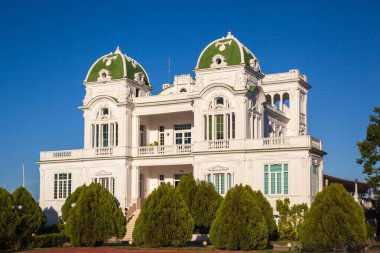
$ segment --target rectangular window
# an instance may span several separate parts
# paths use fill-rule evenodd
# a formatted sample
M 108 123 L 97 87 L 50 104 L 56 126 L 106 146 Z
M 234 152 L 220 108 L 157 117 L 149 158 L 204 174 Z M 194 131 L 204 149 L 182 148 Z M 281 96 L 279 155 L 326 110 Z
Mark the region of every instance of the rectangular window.
M 115 178 L 111 178 L 111 191 L 112 195 L 115 195 Z
M 102 187 L 108 190 L 110 190 L 109 187 L 109 178 L 99 178 L 99 182 Z
M 64 199 L 68 197 L 71 193 L 71 186 L 72 188 L 71 181 L 71 173 L 61 173 L 57 174 L 54 174 L 54 199 Z
M 264 175 L 264 194 L 267 194 L 265 195 L 269 194 L 269 183 L 268 172 L 265 172 Z
M 277 173 L 277 194 L 281 194 L 282 190 L 281 191 L 282 186 L 281 179 L 282 174 L 281 173 Z
M 174 186 L 177 187 L 180 181 L 180 179 L 182 176 L 186 176 L 188 174 L 175 174 L 174 177 Z
M 159 185 L 161 185 L 165 184 L 165 179 L 164 175 L 159 175 Z
M 214 180 L 215 190 L 219 193 L 220 193 L 220 189 L 219 191 L 220 187 L 219 174 L 214 174 Z
M 176 131 L 181 130 L 191 130 L 191 124 L 177 124 L 179 125 L 175 125 L 175 129 Z
M 225 193 L 225 174 L 220 174 L 220 179 L 221 185 L 220 192 L 223 196 Z
M 175 141 L 176 145 L 189 144 L 191 143 L 191 124 L 180 124 L 174 126 L 175 134 Z
M 222 139 L 224 139 L 224 119 L 223 115 L 217 115 L 215 116 L 216 126 L 216 138 L 217 140 Z
M 190 144 L 191 142 L 191 132 L 185 132 L 184 135 L 184 143 L 186 144 Z
M 264 165 L 264 194 L 283 194 L 288 194 L 288 164 L 274 164 L 270 165 Z M 270 193 L 269 192 L 269 184 L 270 186 Z
M 211 174 L 208 174 L 207 176 L 207 180 L 210 184 L 211 182 Z
M 175 134 L 176 138 L 176 145 L 182 145 L 183 144 L 182 140 L 183 142 L 183 136 L 182 132 L 177 133 Z
M 288 164 L 284 164 L 284 194 L 288 194 Z
M 102 124 L 102 135 L 103 143 L 103 147 L 108 147 L 109 141 L 108 143 L 109 139 L 109 128 L 108 124 Z
M 165 139 L 164 126 L 159 126 L 159 144 L 160 146 L 164 146 L 165 144 Z
M 271 194 L 276 194 L 275 183 L 275 173 L 271 173 Z
M 227 191 L 231 189 L 232 187 L 232 176 L 229 172 L 227 175 L 228 184 L 227 182 Z

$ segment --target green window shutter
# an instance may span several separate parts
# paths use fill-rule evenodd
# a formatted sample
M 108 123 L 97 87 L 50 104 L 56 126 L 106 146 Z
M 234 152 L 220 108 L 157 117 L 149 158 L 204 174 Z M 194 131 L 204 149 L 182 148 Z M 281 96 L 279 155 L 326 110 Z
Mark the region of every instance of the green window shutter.
M 269 194 L 269 190 L 268 189 L 269 185 L 267 184 L 269 184 L 268 179 L 269 181 L 268 174 L 268 165 L 264 165 L 264 193 L 265 195 Z
M 71 193 L 71 173 L 67 174 L 69 175 L 68 184 L 68 195 L 72 194 Z
M 281 192 L 282 184 L 281 179 L 282 173 L 277 173 L 277 194 L 281 194 L 282 190 Z
M 215 181 L 215 190 L 219 193 L 220 193 L 219 190 L 219 175 L 214 175 Z
M 224 194 L 225 192 L 225 175 L 223 174 L 220 175 L 221 179 L 221 194 Z
M 275 183 L 275 179 L 276 173 L 271 173 L 271 194 L 276 194 Z
M 57 190 L 58 186 L 57 183 L 58 185 L 57 179 L 58 181 L 58 175 L 56 174 L 54 174 L 54 199 L 57 199 Z
M 284 194 L 288 194 L 288 172 L 284 172 Z
M 207 176 L 207 180 L 210 184 L 211 182 L 211 174 L 208 174 Z
M 231 190 L 232 184 L 232 178 L 230 173 L 227 174 L 228 181 L 228 185 L 227 192 L 230 188 Z

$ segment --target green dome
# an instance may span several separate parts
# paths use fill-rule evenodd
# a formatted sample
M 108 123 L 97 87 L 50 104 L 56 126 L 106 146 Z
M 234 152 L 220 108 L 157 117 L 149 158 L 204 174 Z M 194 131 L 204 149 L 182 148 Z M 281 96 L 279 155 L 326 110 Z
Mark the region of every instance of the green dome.
M 247 47 L 246 47 L 236 38 L 229 32 L 228 32 L 227 36 L 216 40 L 210 43 L 202 52 L 198 59 L 196 69 L 202 69 L 216 67 L 221 67 L 235 65 L 246 64 L 251 66 L 257 71 L 261 72 L 258 60 Z
M 126 55 L 123 55 L 118 46 L 114 53 L 107 54 L 98 59 L 91 67 L 86 77 L 85 82 L 105 82 L 111 80 L 126 78 L 132 80 L 142 83 L 150 87 L 149 78 L 145 70 L 138 62 L 131 58 Z

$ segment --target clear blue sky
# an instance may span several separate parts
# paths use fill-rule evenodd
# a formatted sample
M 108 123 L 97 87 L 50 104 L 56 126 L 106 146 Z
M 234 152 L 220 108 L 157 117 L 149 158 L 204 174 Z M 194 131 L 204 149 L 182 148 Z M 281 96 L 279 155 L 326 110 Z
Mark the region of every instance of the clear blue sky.
M 355 142 L 364 138 L 369 115 L 375 105 L 380 105 L 380 77 L 379 73 L 380 41 L 380 1 L 213 1 L 209 3 L 205 1 L 26 1 L 3 1 L 0 10 L 0 105 L 2 112 L 0 118 L 0 137 L 2 145 L 0 153 L 0 186 L 5 184 L 9 191 L 21 185 L 21 161 L 25 160 L 27 187 L 37 199 L 39 192 L 39 172 L 37 162 L 41 150 L 75 149 L 83 146 L 83 119 L 81 111 L 77 107 L 81 104 L 84 94 L 83 80 L 91 64 L 99 57 L 114 50 L 118 44 L 124 52 L 141 63 L 147 71 L 156 94 L 167 80 L 167 61 L 171 57 L 173 75 L 191 73 L 202 50 L 212 40 L 224 36 L 229 29 L 258 57 L 264 73 L 284 72 L 296 68 L 308 76 L 312 88 L 309 94 L 309 133 L 323 140 L 325 149 L 329 153 L 325 158 L 325 173 L 352 179 L 363 179 L 362 168 L 354 162 L 359 155 Z

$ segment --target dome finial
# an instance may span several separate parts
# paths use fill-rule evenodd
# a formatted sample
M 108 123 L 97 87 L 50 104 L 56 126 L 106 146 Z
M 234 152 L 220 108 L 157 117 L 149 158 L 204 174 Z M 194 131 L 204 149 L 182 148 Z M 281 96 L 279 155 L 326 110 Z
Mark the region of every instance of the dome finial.
M 116 48 L 115 52 L 113 53 L 115 54 L 120 53 L 118 54 L 122 54 L 120 49 L 119 44 Z
M 232 30 L 230 29 L 229 28 L 226 38 L 234 38 L 234 36 L 232 34 Z

